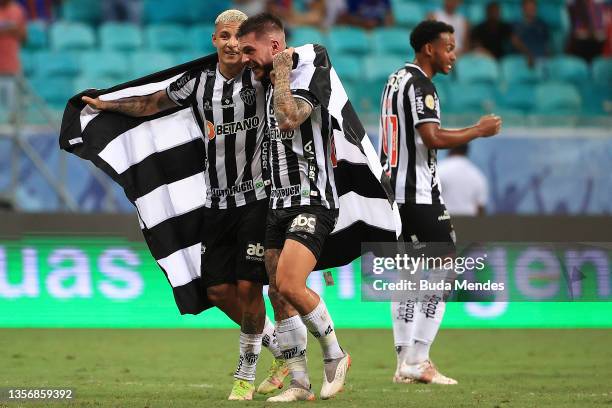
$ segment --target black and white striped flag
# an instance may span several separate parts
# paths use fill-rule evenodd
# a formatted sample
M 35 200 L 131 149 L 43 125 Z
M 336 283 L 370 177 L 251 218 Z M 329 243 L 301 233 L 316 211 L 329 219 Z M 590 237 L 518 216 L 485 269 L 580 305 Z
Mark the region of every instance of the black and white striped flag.
M 307 44 L 296 48 L 294 54 L 294 66 L 300 67 L 301 75 L 308 71 L 310 78 L 304 78 L 310 90 L 322 106 L 328 110 L 333 119 L 334 151 L 334 176 L 340 204 L 339 218 L 333 233 L 326 239 L 322 253 L 317 265 L 318 270 L 346 264 L 361 256 L 361 242 L 392 242 L 397 240 L 401 232 L 401 221 L 388 178 L 381 165 L 376 151 L 366 133 L 329 58 L 326 49 L 320 45 Z
M 206 197 L 204 176 L 205 166 L 205 148 L 201 131 L 190 107 L 178 107 L 149 117 L 135 118 L 116 113 L 96 111 L 80 100 L 83 94 L 109 100 L 150 94 L 165 89 L 185 72 L 199 67 L 215 69 L 217 58 L 216 54 L 104 90 L 90 90 L 75 96 L 69 100 L 63 116 L 60 135 L 60 148 L 92 162 L 123 187 L 127 197 L 136 207 L 141 228 L 149 249 L 171 284 L 176 302 L 181 314 L 197 314 L 211 307 L 200 284 L 202 210 Z
M 150 94 L 163 89 L 185 72 L 200 67 L 214 69 L 218 57 L 212 55 L 105 90 L 86 91 L 71 98 L 65 110 L 60 133 L 60 148 L 92 162 L 122 186 L 127 197 L 136 207 L 140 224 L 149 249 L 171 284 L 177 305 L 181 314 L 197 314 L 211 307 L 200 282 L 202 208 L 205 202 L 205 151 L 203 138 L 191 108 L 178 107 L 156 115 L 142 118 L 134 118 L 111 112 L 97 112 L 81 101 L 82 94 L 109 100 Z M 302 64 L 312 64 L 309 88 L 334 119 L 335 165 L 334 172 L 340 204 L 340 215 L 335 229 L 326 242 L 317 269 L 324 269 L 349 263 L 361 254 L 361 242 L 395 241 L 401 232 L 401 220 L 387 178 L 381 166 L 376 152 L 354 110 L 324 48 L 318 45 L 307 45 L 296 49 L 296 55 Z

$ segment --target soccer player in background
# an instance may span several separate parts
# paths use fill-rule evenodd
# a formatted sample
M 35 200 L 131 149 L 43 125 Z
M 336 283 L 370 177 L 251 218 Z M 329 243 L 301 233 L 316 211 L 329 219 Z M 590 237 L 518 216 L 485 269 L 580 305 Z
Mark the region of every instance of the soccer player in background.
M 249 400 L 253 398 L 256 366 L 262 344 L 269 348 L 275 358 L 267 378 L 258 387 L 258 392 L 269 393 L 281 387 L 288 370 L 275 338 L 274 326 L 266 316 L 262 288 L 268 282 L 264 260 L 264 237 L 269 199 L 268 139 L 265 130 L 265 87 L 242 62 L 236 34 L 240 25 L 248 17 L 238 10 L 227 10 L 217 17 L 212 41 L 216 48 L 219 61 L 216 67 L 205 67 L 186 73 L 169 85 L 167 89 L 148 95 L 108 101 L 83 97 L 84 101 L 96 109 L 113 111 L 132 116 L 147 116 L 179 106 L 191 106 L 205 140 L 207 167 L 205 174 L 207 196 L 204 210 L 202 278 L 209 300 L 240 325 L 240 358 L 229 400 Z
M 500 132 L 502 119 L 493 115 L 484 116 L 473 126 L 455 130 L 442 128 L 440 122 L 440 102 L 432 78 L 438 73 L 447 75 L 452 69 L 456 59 L 453 27 L 440 21 L 429 20 L 419 23 L 411 33 L 410 42 L 416 54 L 416 60 L 390 75 L 382 95 L 380 127 L 381 143 L 380 155 L 381 163 L 390 176 L 402 222 L 402 235 L 405 242 L 422 243 L 443 243 L 448 247 L 455 248 L 455 234 L 441 195 L 440 181 L 436 168 L 436 151 L 463 145 L 476 138 L 492 136 Z M 433 296 L 427 300 L 392 302 L 392 313 L 394 340 L 397 354 L 397 366 L 393 381 L 400 383 L 419 382 L 441 384 L 457 384 L 455 380 L 442 375 L 431 362 L 429 352 L 443 318 L 446 302 Z
M 329 113 L 309 90 L 307 70 L 313 68 L 313 60 L 298 60 L 292 49 L 286 49 L 285 35 L 282 22 L 271 14 L 264 13 L 251 17 L 242 24 L 238 33 L 243 59 L 260 80 L 270 76 L 272 83 L 267 90 L 266 111 L 270 135 L 272 180 L 272 190 L 266 230 L 265 256 L 271 291 L 278 291 L 280 302 L 274 307 L 277 324 L 277 338 L 292 375 L 291 386 L 281 394 L 268 400 L 282 402 L 315 399 L 310 387 L 306 357 L 307 329 L 318 339 L 323 351 L 324 363 L 323 383 L 320 395 L 322 399 L 330 398 L 342 389 L 350 363 L 350 357 L 339 345 L 334 329 L 334 324 L 322 299 L 306 285 L 306 279 L 314 269 L 326 238 L 333 231 L 338 215 L 338 199 L 331 160 L 331 122 Z

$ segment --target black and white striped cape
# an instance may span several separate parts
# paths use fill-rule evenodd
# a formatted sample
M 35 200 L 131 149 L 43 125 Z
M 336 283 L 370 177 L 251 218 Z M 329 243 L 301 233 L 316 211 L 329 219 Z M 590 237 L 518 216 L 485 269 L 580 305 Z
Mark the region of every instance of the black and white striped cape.
M 82 95 L 98 96 L 108 100 L 148 94 L 164 89 L 184 72 L 200 67 L 213 69 L 217 61 L 215 54 L 105 90 L 89 90 L 70 99 L 64 113 L 60 135 L 61 148 L 93 163 L 123 187 L 127 197 L 136 207 L 141 228 L 149 249 L 168 279 L 181 314 L 197 314 L 211 307 L 200 282 L 202 208 L 205 201 L 205 149 L 201 131 L 191 109 L 178 107 L 146 118 L 134 118 L 111 112 L 96 112 L 80 100 Z M 313 62 L 310 90 L 333 116 L 337 164 L 335 176 L 340 202 L 340 216 L 334 232 L 327 240 L 317 268 L 323 269 L 346 264 L 361 255 L 361 242 L 396 241 L 401 229 L 397 206 L 376 153 L 352 107 L 324 48 L 320 46 L 307 45 L 296 50 L 299 57 Z

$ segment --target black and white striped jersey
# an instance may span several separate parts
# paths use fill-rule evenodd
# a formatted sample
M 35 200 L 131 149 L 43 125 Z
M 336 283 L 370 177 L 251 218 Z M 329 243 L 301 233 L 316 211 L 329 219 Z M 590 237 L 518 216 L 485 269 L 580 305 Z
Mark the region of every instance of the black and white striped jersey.
M 403 68 L 390 75 L 381 99 L 381 115 L 379 127 L 380 142 L 379 153 L 382 165 L 390 175 L 396 201 L 400 203 L 433 204 L 442 203 L 440 180 L 437 171 L 437 150 L 428 149 L 421 137 L 418 130 L 419 125 L 428 122 L 440 123 L 440 108 L 439 99 L 434 85 L 419 66 L 408 62 Z
M 256 79 L 249 68 L 245 69 L 235 78 L 227 79 L 221 74 L 217 65 L 216 70 L 196 70 L 185 73 L 170 85 L 166 90 L 170 99 L 181 106 L 190 105 L 204 137 L 207 157 L 207 169 L 205 176 L 207 195 L 205 207 L 222 209 L 238 207 L 255 201 L 268 198 L 269 188 L 269 173 L 268 140 L 265 128 L 265 87 Z
M 281 131 L 278 126 L 274 111 L 273 94 L 273 87 L 269 85 L 266 97 L 266 108 L 270 140 L 271 176 L 272 185 L 271 198 L 271 208 L 287 208 L 299 206 L 318 205 L 333 209 L 338 208 L 338 200 L 332 162 L 332 146 L 333 140 L 332 119 L 327 109 L 321 106 L 314 95 L 307 89 L 312 77 L 313 59 L 301 58 L 298 64 L 291 73 L 291 91 L 294 97 L 304 100 L 313 107 L 311 115 L 297 129 L 290 131 Z

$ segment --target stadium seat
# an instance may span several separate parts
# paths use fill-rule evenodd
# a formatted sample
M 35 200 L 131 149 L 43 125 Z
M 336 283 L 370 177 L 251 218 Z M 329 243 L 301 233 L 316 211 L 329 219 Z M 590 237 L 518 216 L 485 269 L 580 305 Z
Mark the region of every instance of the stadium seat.
M 368 81 L 357 84 L 353 87 L 353 91 L 355 98 L 351 100 L 358 111 L 363 112 L 378 113 L 380 109 L 380 103 L 382 94 L 386 81 L 384 80 L 374 80 L 372 81 Z
M 34 92 L 44 99 L 47 103 L 56 108 L 64 108 L 67 102 L 74 94 L 74 89 L 73 80 L 68 78 L 56 78 L 40 77 L 30 80 L 29 82 Z
M 171 52 L 186 50 L 192 46 L 186 40 L 188 37 L 187 30 L 182 26 L 174 24 L 154 24 L 156 25 L 151 25 L 145 29 L 145 34 L 147 41 L 148 48 L 152 50 L 168 51 Z
M 98 76 L 81 76 L 76 79 L 74 83 L 73 94 L 76 94 L 83 91 L 87 89 L 104 89 L 112 87 L 118 84 L 123 81 L 118 81 L 114 78 L 110 77 Z
M 461 57 L 456 64 L 457 76 L 458 81 L 466 83 L 480 82 L 484 83 L 493 84 L 497 83 L 499 79 L 499 72 L 497 62 L 493 59 L 485 56 L 474 54 L 469 54 Z
M 355 83 L 363 79 L 362 66 L 358 57 L 347 55 L 341 55 L 339 56 L 335 56 L 332 60 L 332 64 L 341 80 L 344 84 L 344 81 L 350 81 Z
M 142 47 L 143 43 L 142 33 L 139 27 L 128 23 L 106 23 L 100 26 L 99 33 L 101 47 L 106 50 L 129 51 L 133 51 Z
M 232 9 L 232 1 L 226 0 L 208 0 L 204 1 L 200 0 L 188 0 L 186 6 L 189 10 L 192 23 L 196 23 L 209 22 L 213 23 L 219 14 L 228 9 Z
M 97 77 L 109 77 L 117 81 L 127 77 L 129 73 L 129 65 L 124 54 L 118 52 L 108 51 L 90 51 L 82 54 L 80 59 L 83 75 L 94 78 Z
M 39 51 L 35 56 L 37 63 L 36 76 L 44 78 L 73 78 L 80 73 L 80 66 L 79 61 L 75 53 L 70 51 Z
M 393 12 L 395 20 L 396 25 L 406 28 L 413 28 L 421 21 L 426 18 L 426 12 L 420 4 L 416 2 L 412 3 L 401 3 L 393 5 Z
M 612 86 L 612 58 L 606 58 L 600 57 L 593 60 L 592 65 L 592 79 L 595 84 L 607 87 L 609 92 Z
M 441 83 L 437 83 L 434 77 L 434 85 L 439 99 L 441 111 L 444 112 L 449 96 L 448 88 L 447 83 L 443 82 Z
M 566 32 L 569 27 L 569 19 L 567 9 L 564 4 L 557 4 L 546 2 L 541 2 L 541 4 L 538 4 L 538 16 L 547 23 L 550 29 L 555 30 L 560 29 Z
M 545 66 L 545 70 L 550 81 L 569 82 L 581 84 L 587 81 L 589 77 L 588 67 L 585 61 L 577 57 L 571 56 L 557 56 L 546 61 Z
M 326 42 L 325 37 L 321 31 L 315 28 L 311 27 L 296 27 L 290 30 L 289 43 L 293 46 L 299 46 L 310 43 L 317 44 L 325 45 Z
M 23 73 L 26 77 L 30 77 L 34 75 L 37 66 L 37 62 L 36 53 L 27 49 L 22 49 L 20 52 L 20 59 Z
M 172 67 L 174 64 L 174 60 L 171 54 L 161 52 L 147 51 L 134 52 L 130 57 L 132 75 L 134 79 Z
M 331 53 L 335 55 L 352 53 L 350 54 L 364 55 L 370 53 L 370 39 L 365 30 L 355 27 L 338 27 L 331 30 L 329 34 L 329 45 Z
M 510 84 L 521 83 L 537 83 L 541 78 L 541 71 L 535 68 L 530 68 L 525 57 L 521 55 L 510 55 L 503 58 L 501 62 L 501 69 L 504 80 Z
M 372 34 L 372 40 L 374 52 L 381 55 L 394 54 L 401 56 L 407 59 L 411 59 L 413 57 L 414 53 L 410 45 L 409 38 L 409 31 L 397 28 L 380 28 L 374 30 Z
M 405 59 L 399 56 L 391 56 L 369 55 L 364 59 L 363 64 L 365 76 L 370 81 L 379 81 L 386 82 L 390 74 L 401 68 L 405 65 Z
M 27 25 L 27 38 L 24 47 L 31 50 L 37 50 L 46 48 L 48 46 L 47 27 L 45 23 L 41 21 L 30 21 Z
M 186 24 L 192 22 L 192 11 L 188 5 L 184 4 L 180 4 L 175 0 L 144 0 L 143 9 L 143 19 L 145 23 L 182 23 Z
M 101 19 L 101 6 L 102 2 L 98 0 L 67 0 L 63 2 L 62 9 L 62 16 L 64 20 L 76 22 L 82 22 L 92 24 L 98 23 Z
M 580 86 L 581 96 L 584 113 L 595 115 L 610 115 L 612 112 L 612 92 L 609 86 L 604 86 L 594 83 L 588 83 Z
M 50 38 L 52 48 L 58 50 L 83 50 L 92 48 L 95 43 L 95 36 L 91 27 L 81 23 L 58 22 L 52 25 L 50 29 Z
M 495 96 L 496 92 L 492 85 L 485 83 L 456 83 L 448 89 L 448 101 L 442 105 L 441 109 L 453 113 L 475 113 L 482 114 L 490 112 L 494 109 L 496 97 Z
M 499 105 L 503 108 L 529 113 L 533 110 L 535 101 L 535 93 L 533 85 L 523 84 L 512 84 L 507 87 L 506 91 L 501 94 L 499 100 Z
M 175 65 L 179 65 L 185 63 L 198 59 L 206 55 L 201 52 L 197 51 L 182 51 L 184 52 L 175 53 L 174 56 L 174 63 Z
M 565 83 L 549 82 L 540 84 L 535 88 L 536 100 L 536 109 L 538 113 L 548 114 L 569 115 L 575 115 L 580 114 L 581 106 L 581 98 L 575 86 Z
M 210 54 L 216 51 L 212 42 L 212 35 L 215 30 L 215 26 L 207 24 L 205 25 L 196 25 L 191 27 L 188 33 L 189 42 L 193 50 L 200 52 L 204 55 Z

